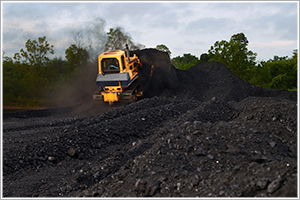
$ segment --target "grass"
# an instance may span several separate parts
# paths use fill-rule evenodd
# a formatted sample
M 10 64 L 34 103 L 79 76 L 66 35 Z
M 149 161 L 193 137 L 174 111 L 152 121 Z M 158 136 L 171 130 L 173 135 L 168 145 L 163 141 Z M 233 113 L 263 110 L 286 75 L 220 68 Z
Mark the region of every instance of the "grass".
M 294 89 L 288 89 L 288 91 L 297 91 L 297 88 L 292 88 Z

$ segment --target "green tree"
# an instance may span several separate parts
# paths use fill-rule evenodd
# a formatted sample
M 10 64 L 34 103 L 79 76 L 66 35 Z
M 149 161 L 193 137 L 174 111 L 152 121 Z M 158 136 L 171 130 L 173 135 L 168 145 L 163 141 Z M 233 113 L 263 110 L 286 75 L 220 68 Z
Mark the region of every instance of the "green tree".
M 18 96 L 18 92 L 15 92 L 21 87 L 17 87 L 16 89 L 16 84 L 20 82 L 18 82 L 18 77 L 16 77 L 14 76 L 17 71 L 15 70 L 17 70 L 12 59 L 9 57 L 5 56 L 5 52 L 3 52 L 3 56 L 2 58 L 3 62 L 3 66 L 2 70 L 3 74 L 3 105 L 8 104 L 17 100 Z
M 273 59 L 269 59 L 268 62 L 272 62 L 277 61 L 285 60 L 289 57 L 287 56 L 280 57 L 275 55 Z
M 110 28 L 109 32 L 107 33 L 108 37 L 108 40 L 105 46 L 105 51 L 119 49 L 123 50 L 125 49 L 125 45 L 128 44 L 129 49 L 132 50 L 137 50 L 145 47 L 141 44 L 135 44 L 129 34 L 126 34 L 121 27 L 116 27 L 118 28 Z
M 176 68 L 184 70 L 189 69 L 191 67 L 200 63 L 200 61 L 195 55 L 191 55 L 190 53 L 186 54 L 183 54 L 183 56 L 178 56 L 172 59 L 171 62 Z
M 156 45 L 156 49 L 167 53 L 168 53 L 170 57 L 171 53 L 171 52 L 167 46 L 163 44 L 159 44 L 161 45 Z
M 82 48 L 84 47 L 78 47 L 77 45 L 73 44 L 65 51 L 67 62 L 67 69 L 65 73 L 67 73 L 71 74 L 76 69 L 77 69 L 87 63 L 87 62 L 89 58 L 89 49 L 92 47 L 88 47 Z
M 247 45 L 249 42 L 247 38 L 244 34 L 245 33 L 239 33 L 235 34 L 231 36 L 231 40 L 238 41 L 240 41 L 241 44 Z
M 47 53 L 54 54 L 54 49 L 53 45 L 50 45 L 46 40 L 46 36 L 42 37 L 38 37 L 38 41 L 34 40 L 32 42 L 29 38 L 25 44 L 26 50 L 22 48 L 19 53 L 14 54 L 14 59 L 21 62 L 26 63 L 32 66 L 34 65 L 43 66 L 47 65 L 49 63 L 50 59 L 45 55 L 49 54 Z
M 252 78 L 249 80 L 249 84 L 250 83 L 257 86 L 265 88 L 270 88 L 270 82 L 271 78 L 270 74 L 268 70 L 262 63 L 258 63 L 257 65 L 252 68 Z
M 67 61 L 62 59 L 62 57 L 56 58 L 58 57 L 54 57 L 51 61 L 51 67 L 55 69 L 56 73 L 58 76 L 62 74 L 63 73 L 65 68 L 67 68 L 68 61 L 67 63 Z
M 207 53 L 203 53 L 202 55 L 201 53 L 200 59 L 200 63 L 208 62 L 210 58 L 208 54 Z
M 47 54 L 54 54 L 54 49 L 53 45 L 50 45 L 46 39 L 46 36 L 42 37 L 39 37 L 38 40 L 32 40 L 28 39 L 25 44 L 25 49 L 21 48 L 20 53 L 16 53 L 13 58 L 14 58 L 12 68 L 14 68 L 15 72 L 12 76 L 8 78 L 14 86 L 15 88 L 18 87 L 18 89 L 13 89 L 13 91 L 10 91 L 10 94 L 15 94 L 12 96 L 17 96 L 18 101 L 24 101 L 36 105 L 41 99 L 44 93 L 47 89 L 50 83 L 50 77 L 49 68 L 50 60 L 47 56 Z M 14 79 L 18 76 L 18 80 Z
M 222 63 L 228 68 L 235 74 L 241 78 L 247 81 L 248 81 L 252 78 L 252 74 L 251 72 L 252 68 L 256 65 L 256 61 L 255 61 L 257 54 L 247 49 L 247 45 L 245 42 L 241 43 L 240 40 L 235 40 L 231 39 L 229 42 L 224 40 L 220 41 L 216 41 L 214 45 L 208 50 L 210 61 L 218 61 Z
M 261 80 L 260 84 L 264 86 L 265 87 L 267 87 L 275 89 L 293 89 L 297 88 L 297 56 L 298 58 L 297 50 L 294 50 L 292 58 L 288 58 L 288 56 L 281 57 L 275 56 L 274 55 L 274 59 L 271 59 L 266 62 L 261 62 L 261 68 L 260 72 L 264 74 L 264 73 L 268 73 L 268 76 L 264 79 Z

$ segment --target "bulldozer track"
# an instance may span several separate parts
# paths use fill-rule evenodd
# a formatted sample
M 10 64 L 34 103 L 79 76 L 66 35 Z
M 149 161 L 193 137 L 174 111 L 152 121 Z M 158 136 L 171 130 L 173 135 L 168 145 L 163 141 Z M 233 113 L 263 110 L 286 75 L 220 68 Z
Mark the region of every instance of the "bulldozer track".
M 135 80 L 130 86 L 123 91 L 121 100 L 122 102 L 123 103 L 128 104 L 134 102 L 138 100 L 138 94 L 142 93 L 142 78 L 138 78 L 140 79 Z
M 122 97 L 122 102 L 126 104 L 132 103 L 132 102 L 136 101 L 136 98 L 134 94 L 133 95 L 134 90 L 127 90 L 123 92 Z

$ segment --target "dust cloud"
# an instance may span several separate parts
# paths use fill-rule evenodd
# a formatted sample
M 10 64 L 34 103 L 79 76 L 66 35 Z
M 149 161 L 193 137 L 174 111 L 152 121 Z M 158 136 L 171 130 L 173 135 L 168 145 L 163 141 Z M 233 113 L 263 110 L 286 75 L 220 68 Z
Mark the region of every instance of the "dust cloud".
M 92 104 L 92 95 L 96 88 L 96 82 L 95 82 L 98 71 L 97 68 L 97 56 L 104 52 L 105 45 L 107 41 L 107 35 L 105 31 L 106 21 L 98 17 L 92 19 L 89 21 L 81 21 L 74 23 L 75 28 L 71 28 L 66 31 L 69 36 L 73 40 L 72 44 L 76 44 L 78 47 L 87 48 L 89 51 L 89 59 L 87 63 L 80 67 L 74 75 L 70 75 L 70 81 L 66 84 L 65 82 L 57 83 L 59 85 L 58 88 L 51 92 L 49 96 L 50 100 L 49 107 L 64 107 L 68 106 L 77 107 L 81 107 L 81 109 L 88 109 Z

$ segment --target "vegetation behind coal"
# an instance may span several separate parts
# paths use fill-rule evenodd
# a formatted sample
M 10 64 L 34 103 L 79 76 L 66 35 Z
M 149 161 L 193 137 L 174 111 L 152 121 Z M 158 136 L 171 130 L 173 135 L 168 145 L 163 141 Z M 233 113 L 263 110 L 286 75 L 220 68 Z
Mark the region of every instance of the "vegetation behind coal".
M 97 73 L 97 58 L 95 51 L 91 51 L 90 47 L 83 45 L 77 34 L 77 39 L 74 44 L 67 48 L 65 52 L 65 58 L 55 56 L 54 51 L 54 47 L 47 41 L 45 36 L 38 39 L 40 45 L 46 48 L 41 48 L 37 47 L 35 51 L 31 51 L 28 46 L 39 43 L 35 40 L 27 40 L 25 44 L 25 48 L 20 50 L 20 53 L 16 53 L 14 57 L 3 56 L 3 106 L 46 106 L 51 107 L 76 105 L 89 100 L 96 87 L 95 80 Z M 157 45 L 157 49 L 165 52 L 169 56 L 169 60 L 160 61 L 156 60 L 155 62 L 167 62 L 165 63 L 154 63 L 159 65 L 163 64 L 172 65 L 179 69 L 187 69 L 200 63 L 211 61 L 217 61 L 222 63 L 232 72 L 244 80 L 254 85 L 265 88 L 280 89 L 297 90 L 297 50 L 294 50 L 294 54 L 292 58 L 285 56 L 281 57 L 274 55 L 273 59 L 259 62 L 255 60 L 257 54 L 249 50 L 246 43 L 240 41 L 248 41 L 243 32 L 232 36 L 229 41 L 217 41 L 209 50 L 198 57 L 187 53 L 170 59 L 171 51 L 163 44 Z M 131 50 L 137 50 L 136 53 L 139 54 L 142 60 L 149 59 L 153 59 L 149 53 L 150 58 L 145 58 L 139 49 L 146 48 L 143 45 L 134 43 L 131 38 L 127 36 L 121 28 L 112 29 L 107 34 L 112 39 L 107 41 L 107 50 L 117 48 L 124 49 L 125 43 L 129 43 Z M 173 76 L 168 78 L 161 88 L 153 88 L 149 87 L 148 93 L 145 94 L 146 98 L 155 94 L 151 90 L 163 90 L 165 84 L 174 87 L 176 80 L 172 81 Z M 124 43 L 117 44 L 111 43 L 115 37 Z M 157 76 L 153 76 L 152 82 L 162 80 Z M 160 74 L 161 68 L 157 68 L 154 73 Z M 102 53 L 103 49 L 96 53 L 99 55 Z M 54 54 L 54 58 L 50 59 L 50 54 Z M 105 42 L 105 38 L 101 38 L 101 41 Z M 120 40 L 123 38 L 129 38 L 125 40 Z

